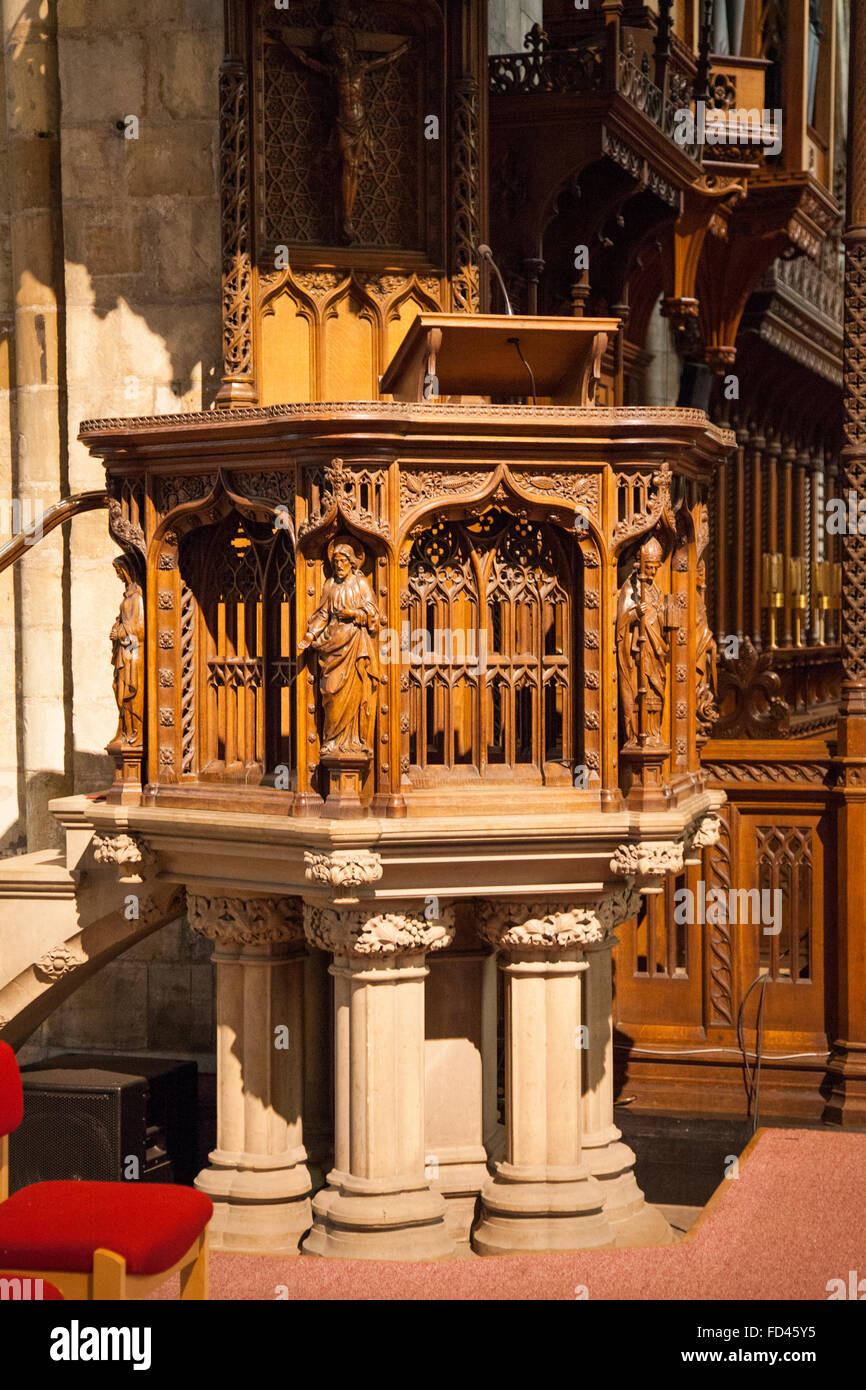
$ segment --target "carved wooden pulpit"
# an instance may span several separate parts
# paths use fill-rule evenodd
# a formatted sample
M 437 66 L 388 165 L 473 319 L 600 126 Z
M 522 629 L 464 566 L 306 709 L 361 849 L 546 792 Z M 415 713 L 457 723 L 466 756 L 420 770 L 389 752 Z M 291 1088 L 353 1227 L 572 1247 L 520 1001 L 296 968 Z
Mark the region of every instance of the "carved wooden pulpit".
M 283 405 L 84 424 L 80 438 L 106 462 L 112 534 L 125 555 L 126 609 L 145 596 L 142 680 L 117 627 L 114 644 L 120 717 L 117 784 L 96 817 L 147 837 L 170 880 L 186 884 L 192 921 L 215 940 L 223 973 L 268 959 L 282 984 L 265 997 L 227 983 L 221 995 L 220 1141 L 199 1181 L 218 1203 L 214 1240 L 229 1248 L 296 1249 L 303 1234 L 310 1252 L 433 1259 L 470 1237 L 479 1253 L 669 1239 L 666 1223 L 644 1206 L 612 1115 L 610 958 L 614 929 L 671 868 L 680 873 L 709 835 L 718 794 L 707 792 L 698 749 L 712 709 L 712 649 L 699 570 L 707 538 L 707 487 L 733 439 L 695 409 L 600 408 L 591 403 L 601 353 L 617 321 L 420 314 L 380 380 L 397 399 Z M 289 1012 L 291 942 L 305 940 L 333 957 L 335 1127 L 309 1097 L 328 1040 L 327 995 L 303 967 L 307 1041 L 280 1064 L 301 1069 L 276 1095 L 254 1039 Z M 486 973 L 492 947 L 505 974 L 508 1069 L 504 1156 L 497 1164 L 495 992 Z M 285 1117 L 284 1138 L 249 1120 L 251 1093 Z M 310 1211 L 308 1155 L 318 1142 L 315 1163 L 331 1170 Z M 455 1008 L 478 1071 L 455 1046 Z M 590 1037 L 585 1059 L 574 1048 L 583 1008 Z M 529 1074 L 536 1078 L 526 1096 L 512 1091 Z

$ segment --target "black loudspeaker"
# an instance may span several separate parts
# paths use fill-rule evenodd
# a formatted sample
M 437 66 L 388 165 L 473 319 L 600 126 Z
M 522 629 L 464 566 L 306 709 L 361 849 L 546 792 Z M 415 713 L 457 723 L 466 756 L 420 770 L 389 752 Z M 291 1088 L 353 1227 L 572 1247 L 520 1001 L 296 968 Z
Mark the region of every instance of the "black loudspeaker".
M 40 1181 L 80 1179 L 96 1181 L 192 1182 L 197 1171 L 197 1063 L 153 1058 L 63 1054 L 22 1068 L 24 1109 L 22 1125 L 10 1136 L 10 1192 Z

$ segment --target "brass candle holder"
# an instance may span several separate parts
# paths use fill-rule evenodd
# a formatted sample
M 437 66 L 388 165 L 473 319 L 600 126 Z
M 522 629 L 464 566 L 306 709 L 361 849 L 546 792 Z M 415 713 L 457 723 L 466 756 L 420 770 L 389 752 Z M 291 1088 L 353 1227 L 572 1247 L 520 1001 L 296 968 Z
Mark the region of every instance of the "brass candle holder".
M 784 556 L 780 553 L 767 552 L 762 555 L 762 584 L 761 599 L 762 607 L 769 611 L 769 649 L 777 648 L 776 631 L 778 609 L 784 608 L 785 598 L 782 580 Z
M 838 611 L 841 607 L 841 563 L 826 561 L 812 562 L 812 572 L 813 607 L 816 613 L 817 645 L 826 645 L 826 614 L 831 611 Z
M 786 586 L 786 598 L 791 607 L 794 624 L 794 647 L 802 647 L 802 618 L 808 602 L 806 557 L 790 557 L 787 563 Z

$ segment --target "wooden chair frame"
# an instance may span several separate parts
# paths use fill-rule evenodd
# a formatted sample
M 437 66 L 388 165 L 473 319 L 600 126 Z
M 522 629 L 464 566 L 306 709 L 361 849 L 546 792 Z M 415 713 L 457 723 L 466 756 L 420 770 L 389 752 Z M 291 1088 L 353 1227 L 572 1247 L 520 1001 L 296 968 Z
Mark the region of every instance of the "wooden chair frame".
M 177 1272 L 181 1278 L 181 1301 L 206 1301 L 208 1297 L 209 1263 L 208 1233 L 206 1228 L 180 1259 L 168 1269 L 153 1275 L 132 1275 L 127 1272 L 125 1257 L 104 1247 L 94 1250 L 92 1268 L 86 1272 L 21 1269 L 4 1266 L 4 1274 L 22 1278 L 42 1279 L 54 1285 L 66 1299 L 85 1301 L 129 1301 L 147 1298 L 150 1292 Z M 0 1204 L 9 1197 L 9 1182 L 8 1135 L 0 1138 Z

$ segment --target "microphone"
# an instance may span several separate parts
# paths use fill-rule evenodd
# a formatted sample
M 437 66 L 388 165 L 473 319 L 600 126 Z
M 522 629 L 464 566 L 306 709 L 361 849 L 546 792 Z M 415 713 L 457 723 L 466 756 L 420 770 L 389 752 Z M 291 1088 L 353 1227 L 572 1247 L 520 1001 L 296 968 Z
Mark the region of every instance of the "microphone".
M 503 278 L 495 261 L 490 247 L 483 243 L 478 245 L 477 250 L 478 255 L 484 260 L 488 262 L 496 276 L 500 286 L 505 303 L 506 311 L 509 316 L 513 316 L 513 311 L 505 284 Z

